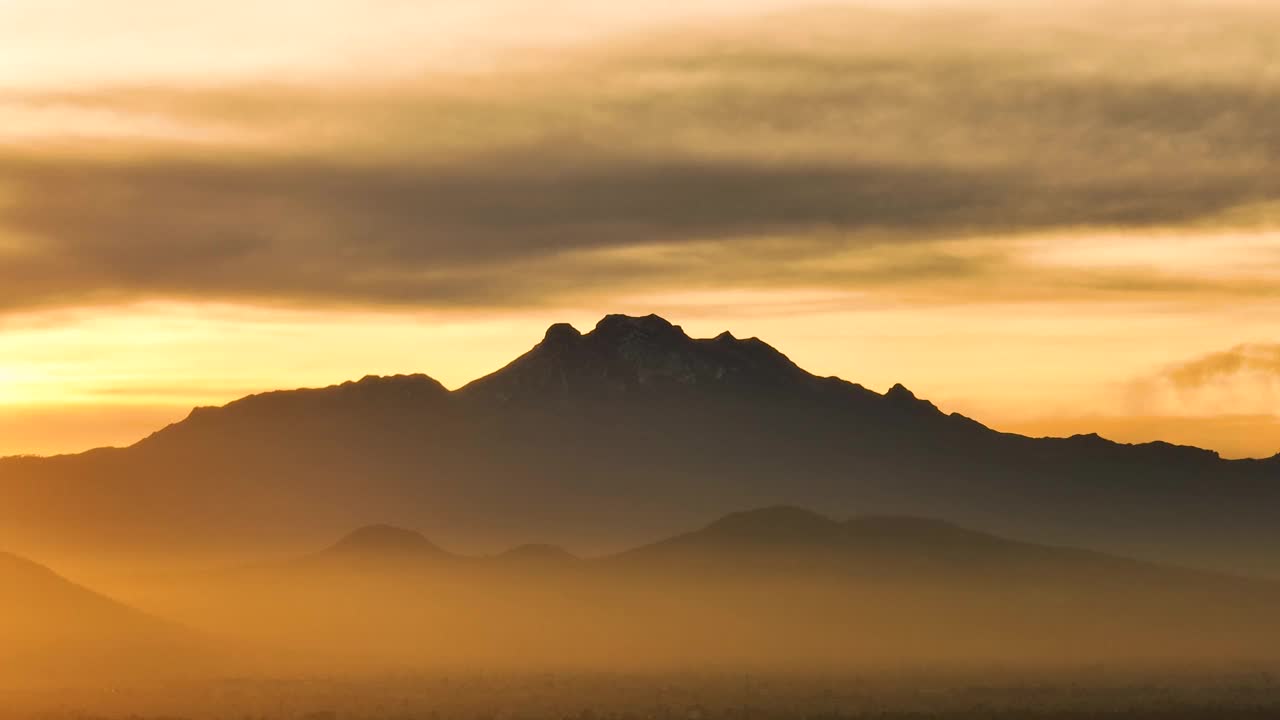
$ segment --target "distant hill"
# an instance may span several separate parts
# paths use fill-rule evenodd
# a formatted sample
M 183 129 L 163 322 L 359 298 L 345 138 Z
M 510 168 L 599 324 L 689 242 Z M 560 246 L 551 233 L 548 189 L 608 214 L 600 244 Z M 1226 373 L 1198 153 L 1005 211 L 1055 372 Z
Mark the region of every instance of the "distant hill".
M 374 525 L 359 528 L 313 558 L 335 562 L 376 560 L 387 561 L 399 559 L 411 560 L 447 558 L 446 553 L 417 532 L 387 525 Z
M 446 552 L 418 532 L 386 525 L 361 527 L 320 552 L 302 557 L 278 567 L 298 571 L 378 571 L 404 579 L 439 577 L 441 573 L 460 573 L 575 569 L 581 577 L 595 574 L 612 581 L 633 572 L 646 579 L 656 574 L 667 579 L 715 581 L 725 579 L 755 580 L 762 577 L 804 576 L 871 583 L 899 582 L 989 586 L 1012 582 L 1049 582 L 1100 591 L 1111 585 L 1196 589 L 1211 585 L 1242 592 L 1273 593 L 1280 601 L 1280 581 L 1260 580 L 1134 560 L 1092 551 L 1024 542 L 963 528 L 945 521 L 907 516 L 856 516 L 842 521 L 794 506 L 775 506 L 729 514 L 696 530 L 616 553 L 582 559 L 555 545 L 524 544 L 495 555 L 467 556 Z
M 883 395 L 838 378 L 814 376 L 762 341 L 730 335 L 696 340 L 662 318 L 610 315 L 586 333 L 555 324 L 532 350 L 490 375 L 452 392 L 426 376 L 373 377 L 324 389 L 267 393 L 202 410 L 131 447 L 55 458 L 0 460 L 0 541 L 24 548 L 77 546 L 142 552 L 161 547 L 299 547 L 376 516 L 404 526 L 436 528 L 463 547 L 507 547 L 535 538 L 581 548 L 618 548 L 663 535 L 734 508 L 785 504 L 815 507 L 831 514 L 926 515 L 997 533 L 1169 562 L 1280 576 L 1280 460 L 1228 461 L 1207 450 L 1163 444 L 1120 445 L 1093 435 L 1044 440 L 999 433 L 959 414 L 948 414 L 899 385 Z
M 7 682 L 34 684 L 92 684 L 167 677 L 199 668 L 209 659 L 196 653 L 198 642 L 191 633 L 123 605 L 69 581 L 45 567 L 11 554 L 0 552 L 0 688 Z
M 1207 591 L 1237 597 L 1280 597 L 1280 583 L 1144 562 L 1087 550 L 1023 542 L 970 530 L 943 521 L 911 517 L 859 516 L 840 521 L 794 507 L 780 506 L 732 514 L 698 530 L 627 551 L 603 560 L 610 568 L 653 575 L 753 582 L 761 578 L 811 579 L 869 587 L 922 586 L 951 591 L 996 593 L 1033 587 L 1060 598 L 1088 595 L 1165 594 L 1182 601 Z
M 330 549 L 284 564 L 271 574 L 185 587 L 185 591 L 223 610 L 228 633 L 264 627 L 252 643 L 304 650 L 307 658 L 361 658 L 386 664 L 464 664 L 581 667 L 607 661 L 620 668 L 769 667 L 792 670 L 906 663 L 974 666 L 991 663 L 1164 667 L 1230 663 L 1246 667 L 1273 661 L 1280 636 L 1280 584 L 1139 562 L 1092 552 L 1015 541 L 924 518 L 860 517 L 840 521 L 797 508 L 780 506 L 732 514 L 693 531 L 612 555 L 576 559 L 558 549 L 530 545 L 496 556 L 446 555 L 416 533 L 386 528 L 360 530 Z

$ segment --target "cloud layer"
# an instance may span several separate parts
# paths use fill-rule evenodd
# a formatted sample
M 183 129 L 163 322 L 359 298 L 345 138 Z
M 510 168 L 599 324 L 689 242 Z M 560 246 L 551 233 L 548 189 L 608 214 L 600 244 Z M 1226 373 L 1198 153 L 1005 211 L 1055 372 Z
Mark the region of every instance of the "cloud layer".
M 1076 10 L 1030 9 L 1017 12 L 830 10 L 621 40 L 483 74 L 344 86 L 272 85 L 29 93 L 8 102 L 12 112 L 75 120 L 102 111 L 142 127 L 165 127 L 164 136 L 0 146 L 0 310 L 160 298 L 365 305 L 514 306 L 635 288 L 744 287 L 888 288 L 931 301 L 962 302 L 980 292 L 1004 299 L 1121 295 L 1274 297 L 1279 256 L 1252 275 L 1222 278 L 1138 268 L 1053 268 L 1028 262 L 1018 251 L 1025 236 L 1157 228 L 1194 230 L 1270 226 L 1280 204 L 1280 86 L 1267 33 L 1280 14 L 1259 5 L 1211 9 L 1196 5 L 1112 9 L 1082 4 Z

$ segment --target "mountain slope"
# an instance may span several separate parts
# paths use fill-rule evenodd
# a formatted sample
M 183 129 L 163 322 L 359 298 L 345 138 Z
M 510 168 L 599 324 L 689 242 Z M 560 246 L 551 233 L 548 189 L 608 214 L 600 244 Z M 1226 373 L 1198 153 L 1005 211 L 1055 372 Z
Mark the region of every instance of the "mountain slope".
M 837 520 L 789 506 L 730 514 L 700 529 L 613 555 L 577 560 L 541 546 L 498 556 L 455 556 L 443 563 L 416 533 L 378 529 L 393 544 L 373 543 L 361 561 L 317 566 L 310 555 L 278 569 L 277 582 L 226 580 L 183 590 L 228 611 L 228 633 L 261 627 L 255 645 L 301 648 L 313 659 L 362 657 L 387 666 L 482 663 L 485 667 L 591 667 L 672 669 L 692 667 L 806 669 L 901 663 L 973 667 L 995 662 L 1055 666 L 1104 663 L 1113 668 L 1271 662 L 1280 638 L 1280 584 L 1139 562 L 1097 553 L 1014 541 L 934 520 L 904 517 L 865 517 Z
M 439 548 L 420 533 L 388 525 L 372 525 L 359 528 L 345 536 L 335 544 L 315 554 L 303 558 L 292 565 L 291 570 L 309 572 L 345 573 L 353 572 L 388 573 L 408 572 L 455 563 L 459 558 Z
M 967 529 L 944 521 L 914 517 L 859 516 L 839 521 L 799 508 L 780 506 L 727 515 L 704 528 L 624 552 L 607 560 L 608 564 L 627 570 L 683 574 L 701 578 L 813 577 L 872 585 L 905 583 L 987 590 L 1036 584 L 1062 592 L 1075 592 L 1083 588 L 1095 593 L 1144 590 L 1195 593 L 1210 585 L 1244 594 L 1259 593 L 1280 598 L 1280 585 L 1171 566 L 1158 565 L 1080 549 L 1022 542 Z
M 1280 576 L 1280 467 L 1273 461 L 1224 461 L 1212 452 L 1163 444 L 1119 445 L 1094 436 L 1042 440 L 997 433 L 964 416 L 946 414 L 900 385 L 882 395 L 841 379 L 814 377 L 758 339 L 694 339 L 660 317 L 608 316 L 585 335 L 566 325 L 552 326 L 539 344 L 506 367 L 451 393 L 426 376 L 374 378 L 318 390 L 271 393 L 196 413 L 132 447 L 57 458 L 0 460 L 0 539 L 36 548 L 111 538 L 124 549 L 226 545 L 298 547 L 375 517 L 403 526 L 436 528 L 462 547 L 507 547 L 535 538 L 586 548 L 617 547 L 671 532 L 731 508 L 792 503 L 839 514 L 924 515 L 1004 534 L 1143 557 Z
M 92 683 L 106 683 L 132 679 L 166 677 L 193 669 L 204 660 L 194 653 L 197 641 L 182 630 L 70 582 L 45 567 L 8 553 L 0 553 L 0 672 L 0 683 L 9 682 L 81 684 L 88 677 Z

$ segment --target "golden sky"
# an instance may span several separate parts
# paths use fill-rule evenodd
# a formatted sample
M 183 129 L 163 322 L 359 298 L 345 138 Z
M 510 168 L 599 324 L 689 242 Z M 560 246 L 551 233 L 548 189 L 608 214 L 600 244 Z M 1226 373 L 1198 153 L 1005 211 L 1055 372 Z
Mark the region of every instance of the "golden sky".
M 1265 2 L 999 2 L 956 0 L 807 4 L 786 0 L 704 0 L 649 3 L 356 0 L 257 2 L 234 0 L 0 0 L 0 454 L 62 452 L 133 441 L 201 404 L 221 403 L 255 390 L 329 384 L 371 373 L 426 372 L 452 387 L 493 370 L 533 344 L 552 321 L 588 328 L 605 312 L 662 313 L 695 335 L 760 335 L 808 369 L 884 389 L 896 382 L 997 428 L 1052 435 L 1094 431 L 1126 442 L 1164 438 L 1243 456 L 1280 452 L 1280 51 L 1274 33 L 1280 10 Z

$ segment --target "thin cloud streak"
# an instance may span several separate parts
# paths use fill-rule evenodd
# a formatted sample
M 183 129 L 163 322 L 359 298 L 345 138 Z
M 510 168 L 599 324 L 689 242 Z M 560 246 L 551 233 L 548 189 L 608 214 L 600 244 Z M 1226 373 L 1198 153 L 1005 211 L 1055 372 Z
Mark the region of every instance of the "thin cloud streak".
M 1280 384 L 1280 344 L 1242 344 L 1229 350 L 1208 355 L 1174 367 L 1165 373 L 1164 378 L 1180 389 L 1193 390 L 1224 381 L 1229 381 L 1245 376 L 1254 376 Z

